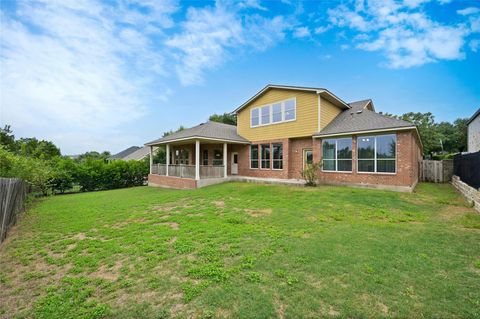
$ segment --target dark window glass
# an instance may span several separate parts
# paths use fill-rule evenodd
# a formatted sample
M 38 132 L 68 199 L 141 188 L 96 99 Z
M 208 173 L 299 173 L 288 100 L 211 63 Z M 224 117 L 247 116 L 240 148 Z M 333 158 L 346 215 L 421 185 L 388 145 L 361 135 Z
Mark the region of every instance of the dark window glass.
M 273 164 L 273 169 L 283 169 L 283 146 L 280 142 L 279 144 L 272 144 L 273 157 L 273 161 L 272 166 Z
M 250 153 L 250 157 L 251 165 L 250 163 L 251 168 L 257 168 L 259 167 L 258 150 L 258 145 L 251 145 Z
M 203 150 L 203 165 L 208 165 L 208 150 Z
M 374 148 L 375 142 L 375 138 L 370 136 L 371 137 L 358 137 L 358 142 L 357 140 L 358 146 L 358 159 L 374 159 L 375 153 Z
M 374 166 L 375 162 L 372 158 L 372 160 L 360 160 L 359 158 L 358 163 L 358 171 L 361 172 L 374 172 Z
M 214 150 L 214 152 L 213 165 L 220 166 L 218 165 L 223 165 L 223 152 L 220 150 Z
M 376 139 L 376 149 L 377 159 L 387 158 L 394 159 L 395 159 L 396 153 L 396 135 L 385 135 L 381 136 L 377 136 Z
M 291 99 L 293 100 L 288 100 L 284 102 L 284 121 L 293 120 L 296 118 L 296 109 L 295 100 Z
M 261 147 L 261 168 L 268 169 L 270 168 L 270 145 L 268 144 L 262 144 Z

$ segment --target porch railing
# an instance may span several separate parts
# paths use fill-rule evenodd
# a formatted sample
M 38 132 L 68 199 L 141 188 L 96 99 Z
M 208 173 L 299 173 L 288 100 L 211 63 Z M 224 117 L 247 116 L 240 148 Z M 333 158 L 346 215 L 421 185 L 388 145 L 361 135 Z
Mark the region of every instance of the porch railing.
M 172 176 L 184 178 L 195 178 L 195 165 L 169 165 L 168 170 L 169 176 Z M 219 178 L 224 177 L 224 165 L 200 165 L 200 179 L 213 178 Z M 165 176 L 166 174 L 167 168 L 165 164 L 152 164 L 152 174 L 162 175 Z

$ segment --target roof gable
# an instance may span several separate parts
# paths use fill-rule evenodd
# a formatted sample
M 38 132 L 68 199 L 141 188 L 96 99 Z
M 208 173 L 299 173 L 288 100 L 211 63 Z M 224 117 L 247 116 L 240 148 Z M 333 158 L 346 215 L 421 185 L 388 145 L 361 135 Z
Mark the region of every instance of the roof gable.
M 268 91 L 272 89 L 290 90 L 299 91 L 305 91 L 314 93 L 318 94 L 327 99 L 335 105 L 343 109 L 347 109 L 351 107 L 345 102 L 326 89 L 322 88 L 305 87 L 295 86 L 280 85 L 268 84 L 263 89 L 258 92 L 244 103 L 235 109 L 232 113 L 237 113 L 249 105 L 257 99 Z
M 467 126 L 468 125 L 476 119 L 480 114 L 480 107 L 467 122 Z
M 136 146 L 132 146 L 116 154 L 111 156 L 109 159 L 121 159 L 131 154 L 141 148 L 142 147 Z

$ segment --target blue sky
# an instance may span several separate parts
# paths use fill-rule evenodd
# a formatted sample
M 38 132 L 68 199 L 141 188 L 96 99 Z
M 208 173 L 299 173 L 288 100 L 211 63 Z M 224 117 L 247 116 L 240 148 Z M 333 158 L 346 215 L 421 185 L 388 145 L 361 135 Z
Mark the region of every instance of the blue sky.
M 174 1 L 125 0 L 116 2 L 52 0 L 48 1 L 2 1 L 1 11 L 0 92 L 0 125 L 11 124 L 17 136 L 33 136 L 54 141 L 66 155 L 93 150 L 117 152 L 132 145 L 140 145 L 161 136 L 162 132 L 184 125 L 191 126 L 206 120 L 210 114 L 232 111 L 268 83 L 327 88 L 347 102 L 368 98 L 372 98 L 378 111 L 400 114 L 411 111 L 432 112 L 438 121 L 452 121 L 459 117 L 470 117 L 480 105 L 480 1 L 416 0 L 394 1 L 264 1 L 256 0 L 234 1 Z

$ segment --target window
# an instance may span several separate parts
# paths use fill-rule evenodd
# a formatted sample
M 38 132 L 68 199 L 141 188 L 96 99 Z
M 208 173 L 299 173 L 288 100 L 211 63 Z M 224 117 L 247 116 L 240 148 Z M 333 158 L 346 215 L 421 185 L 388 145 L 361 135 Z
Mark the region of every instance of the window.
M 256 169 L 259 167 L 259 163 L 258 154 L 259 156 L 258 150 L 259 146 L 257 145 L 251 145 L 250 150 L 250 168 L 255 169 Z
M 388 134 L 390 135 L 369 136 L 359 137 L 357 142 L 358 156 L 358 172 L 396 173 L 396 134 Z
M 281 122 L 282 120 L 282 105 L 279 103 L 277 103 L 272 105 L 272 122 L 274 123 Z
M 270 145 L 268 144 L 262 144 L 261 147 L 261 168 L 264 169 L 269 169 L 270 167 Z
M 303 165 L 303 169 L 304 169 L 309 165 L 313 164 L 313 150 L 311 149 L 304 149 L 303 152 L 303 161 L 304 161 Z
M 322 144 L 323 154 L 323 171 L 339 171 L 350 172 L 352 169 L 352 138 L 342 138 L 340 139 L 329 139 L 323 140 Z
M 203 165 L 208 165 L 208 150 L 203 150 Z
M 254 127 L 262 125 L 266 125 L 284 122 L 288 121 L 292 121 L 296 119 L 296 99 L 290 99 L 284 101 L 278 102 L 268 105 L 251 109 L 251 127 Z
M 284 102 L 284 119 L 285 121 L 294 120 L 296 119 L 296 105 L 295 100 L 288 100 Z
M 279 170 L 283 169 L 283 145 L 280 143 L 276 144 L 272 144 L 272 148 L 273 156 L 272 163 L 273 169 L 277 169 Z
M 261 108 L 261 123 L 262 125 L 269 124 L 270 122 L 270 105 L 269 105 Z
M 216 166 L 223 165 L 223 155 L 221 150 L 214 150 L 213 164 L 212 162 L 212 164 Z
M 175 150 L 175 164 L 178 165 L 188 165 L 189 163 L 189 151 L 185 149 L 179 149 Z
M 251 126 L 258 126 L 259 124 L 259 109 L 257 108 L 255 108 L 251 110 Z

